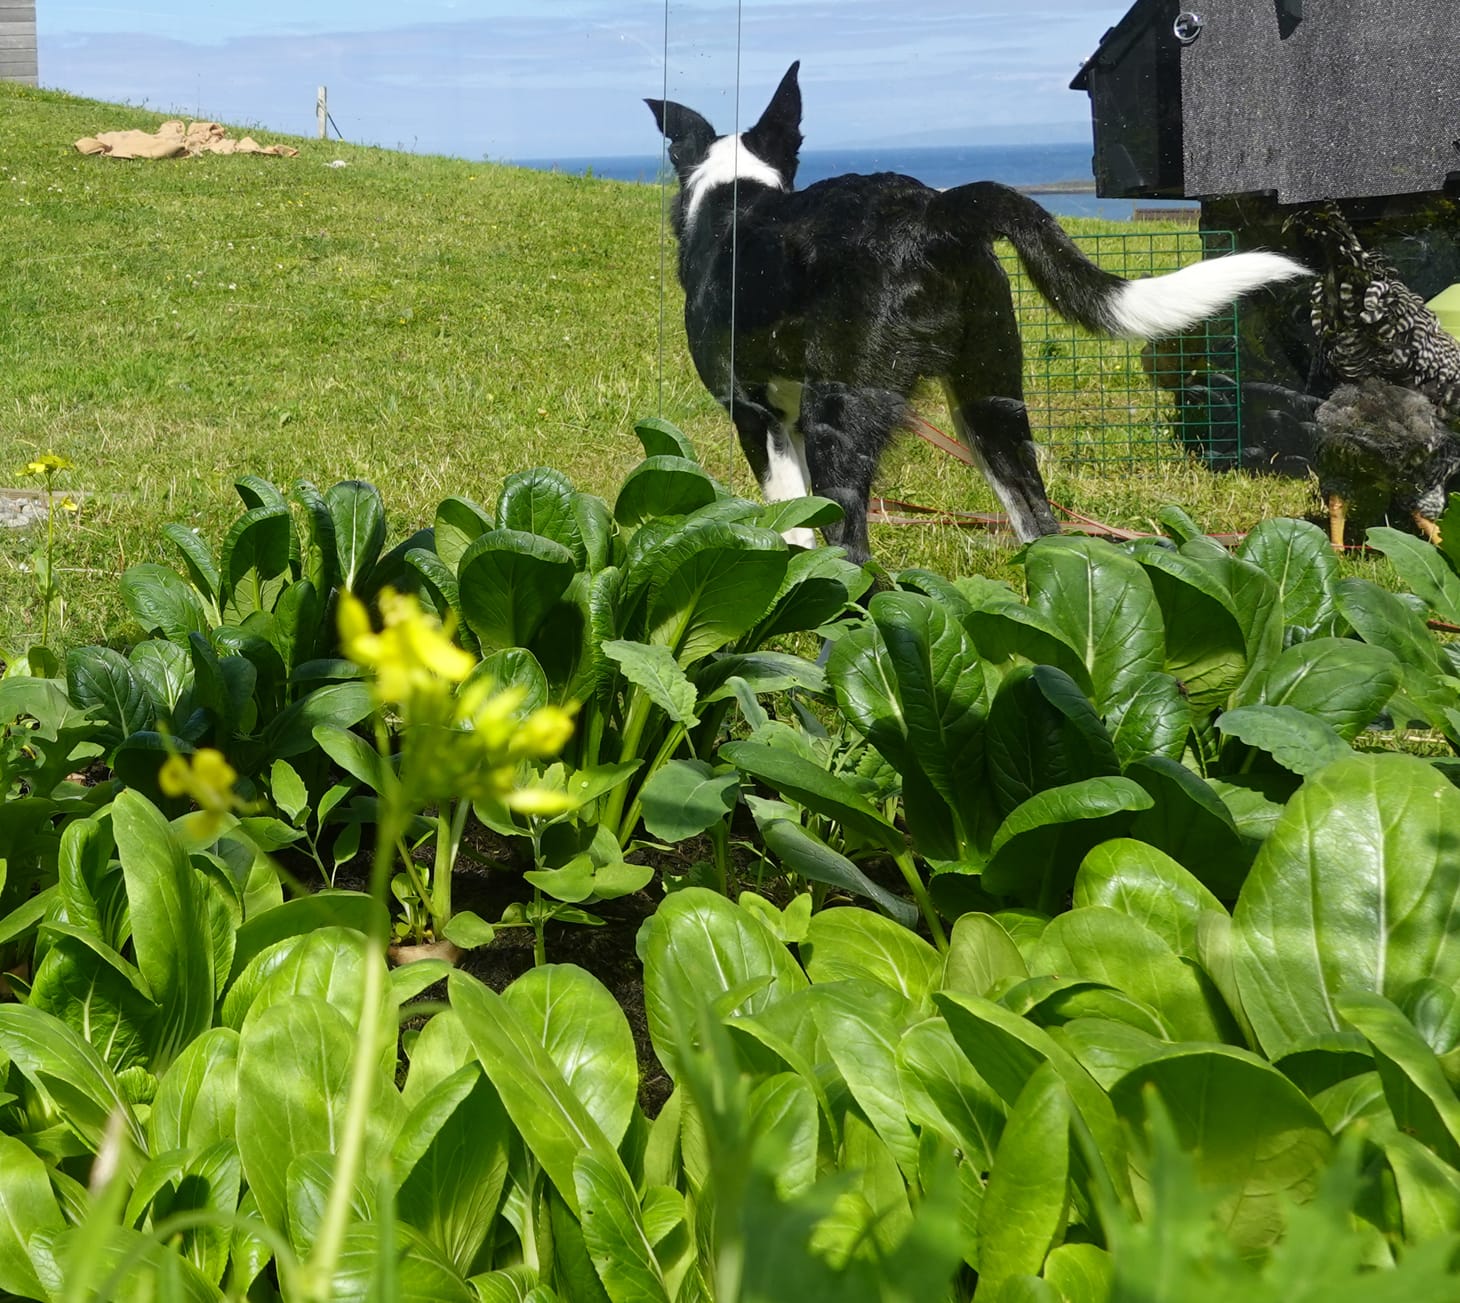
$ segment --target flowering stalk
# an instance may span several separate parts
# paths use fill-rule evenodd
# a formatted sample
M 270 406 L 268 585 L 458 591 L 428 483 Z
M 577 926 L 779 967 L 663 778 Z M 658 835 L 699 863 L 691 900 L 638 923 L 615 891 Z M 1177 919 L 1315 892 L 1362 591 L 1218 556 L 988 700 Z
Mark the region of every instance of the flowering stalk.
M 55 524 L 54 479 L 60 473 L 74 468 L 74 462 L 53 452 L 48 452 L 27 464 L 21 474 L 44 478 L 47 506 L 47 529 L 44 559 L 37 568 L 44 571 L 38 576 L 42 592 L 42 626 L 40 642 L 44 646 L 48 641 L 51 609 L 58 592 L 54 574 Z M 60 504 L 63 510 L 75 511 L 78 505 L 68 497 Z

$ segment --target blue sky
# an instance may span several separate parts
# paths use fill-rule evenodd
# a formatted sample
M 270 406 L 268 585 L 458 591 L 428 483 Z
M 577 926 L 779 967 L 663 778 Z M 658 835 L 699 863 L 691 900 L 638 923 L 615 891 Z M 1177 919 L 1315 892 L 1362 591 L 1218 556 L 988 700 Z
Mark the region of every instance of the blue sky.
M 328 84 L 332 116 L 347 139 L 386 146 L 496 159 L 651 154 L 659 147 L 642 97 L 659 95 L 666 82 L 665 0 L 326 0 L 142 0 L 138 3 L 38 0 L 41 84 L 73 93 L 291 133 L 312 134 L 316 85 Z M 742 12 L 723 0 L 667 0 L 668 95 L 700 109 L 724 132 L 735 124 L 738 68 L 741 126 L 752 123 L 791 59 L 801 58 L 807 148 L 892 143 L 973 143 L 1011 139 L 1077 140 L 1088 135 L 1088 99 L 1066 87 L 1079 64 L 1128 7 L 1128 0 L 746 0 Z

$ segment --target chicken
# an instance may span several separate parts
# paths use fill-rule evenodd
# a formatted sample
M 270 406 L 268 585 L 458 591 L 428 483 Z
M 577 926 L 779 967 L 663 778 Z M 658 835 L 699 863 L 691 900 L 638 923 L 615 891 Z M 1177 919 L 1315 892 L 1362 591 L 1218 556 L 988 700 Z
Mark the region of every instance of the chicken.
M 1322 359 L 1339 379 L 1354 381 L 1375 378 L 1418 391 L 1432 401 L 1441 421 L 1460 421 L 1460 341 L 1446 332 L 1420 296 L 1405 284 L 1394 267 L 1381 255 L 1364 247 L 1341 212 L 1333 204 L 1300 211 L 1287 221 L 1311 262 L 1321 268 L 1313 284 L 1311 313 Z
M 1341 385 L 1316 411 L 1315 461 L 1320 491 L 1328 512 L 1331 541 L 1336 549 L 1343 548 L 1345 525 L 1350 514 L 1379 519 L 1391 510 L 1406 514 L 1432 544 L 1441 541 L 1435 519 L 1445 507 L 1448 481 L 1460 468 L 1460 439 L 1440 418 L 1432 399 L 1419 391 L 1371 377 L 1358 384 Z

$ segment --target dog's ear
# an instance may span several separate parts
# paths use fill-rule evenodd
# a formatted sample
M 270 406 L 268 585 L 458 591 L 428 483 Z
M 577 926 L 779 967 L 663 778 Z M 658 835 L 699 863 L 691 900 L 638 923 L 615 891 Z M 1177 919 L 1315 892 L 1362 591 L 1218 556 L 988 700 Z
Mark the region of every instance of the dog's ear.
M 759 158 L 774 167 L 782 176 L 787 189 L 791 189 L 798 164 L 799 151 L 803 138 L 800 128 L 802 113 L 802 101 L 798 80 L 799 60 L 792 64 L 782 79 L 769 104 L 759 120 L 744 136 L 746 146 Z
M 653 99 L 645 100 L 660 129 L 670 144 L 669 156 L 682 182 L 704 158 L 717 136 L 713 126 L 701 115 L 688 107 L 672 101 Z

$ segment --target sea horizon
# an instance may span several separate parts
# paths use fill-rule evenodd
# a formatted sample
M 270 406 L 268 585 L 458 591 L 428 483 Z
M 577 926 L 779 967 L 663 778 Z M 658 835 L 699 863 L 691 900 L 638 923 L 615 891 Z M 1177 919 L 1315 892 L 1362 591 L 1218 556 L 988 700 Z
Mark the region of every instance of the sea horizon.
M 1130 220 L 1135 206 L 1193 208 L 1193 201 L 1109 199 L 1095 195 L 1092 149 L 1088 141 L 1026 144 L 923 146 L 803 150 L 796 180 L 798 189 L 844 173 L 899 172 L 940 190 L 983 179 L 1022 188 L 1050 211 L 1063 216 L 1101 217 L 1110 220 Z M 659 180 L 661 154 L 508 159 L 499 161 L 533 169 L 648 184 Z

